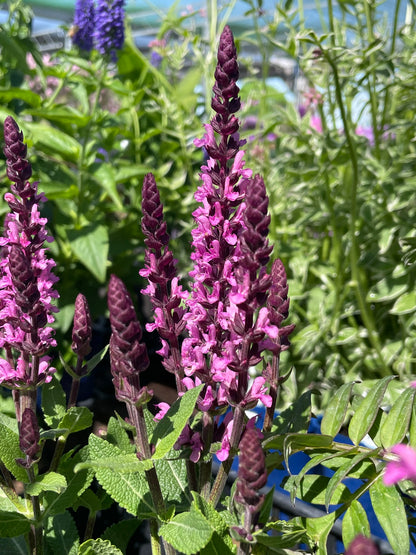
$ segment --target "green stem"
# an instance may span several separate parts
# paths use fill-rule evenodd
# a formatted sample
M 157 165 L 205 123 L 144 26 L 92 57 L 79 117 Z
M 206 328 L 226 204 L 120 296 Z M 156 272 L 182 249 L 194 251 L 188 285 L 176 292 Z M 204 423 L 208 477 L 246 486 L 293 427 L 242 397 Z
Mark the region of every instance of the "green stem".
M 390 58 L 392 58 L 395 52 L 396 40 L 398 28 L 398 23 L 401 0 L 397 0 L 395 7 L 393 23 L 393 28 L 391 37 L 390 54 Z M 381 132 L 383 133 L 386 122 L 387 114 L 389 110 L 387 109 L 391 106 L 390 99 L 390 90 L 387 86 L 384 91 L 383 106 L 383 110 L 380 125 Z
M 43 555 L 43 529 L 41 517 L 41 512 L 39 500 L 39 496 L 31 496 L 32 507 L 33 509 L 34 523 L 31 525 L 31 529 L 33 541 L 33 548 L 32 555 Z M 31 466 L 27 471 L 29 479 L 29 483 L 34 483 L 36 479 L 35 474 Z

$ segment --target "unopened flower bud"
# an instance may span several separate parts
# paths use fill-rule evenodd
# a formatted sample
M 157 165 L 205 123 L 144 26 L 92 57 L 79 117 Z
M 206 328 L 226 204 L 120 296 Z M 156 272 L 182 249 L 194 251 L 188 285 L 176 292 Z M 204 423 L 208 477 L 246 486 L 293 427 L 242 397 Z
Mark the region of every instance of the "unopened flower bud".
M 91 317 L 87 301 L 84 295 L 80 293 L 77 297 L 75 303 L 74 320 L 72 336 L 72 343 L 71 347 L 74 353 L 78 355 L 78 357 L 83 358 L 89 354 L 91 350 L 90 344 L 92 335 Z

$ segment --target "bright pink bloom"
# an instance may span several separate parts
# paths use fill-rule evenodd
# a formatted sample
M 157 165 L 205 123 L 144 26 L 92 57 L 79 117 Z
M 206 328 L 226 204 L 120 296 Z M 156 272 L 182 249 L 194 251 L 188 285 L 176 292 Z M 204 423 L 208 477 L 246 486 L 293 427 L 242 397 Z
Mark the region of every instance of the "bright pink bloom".
M 403 444 L 397 444 L 390 449 L 392 453 L 398 456 L 398 459 L 387 463 L 383 477 L 383 481 L 385 485 L 392 485 L 402 480 L 410 480 L 416 483 L 416 451 L 411 446 Z

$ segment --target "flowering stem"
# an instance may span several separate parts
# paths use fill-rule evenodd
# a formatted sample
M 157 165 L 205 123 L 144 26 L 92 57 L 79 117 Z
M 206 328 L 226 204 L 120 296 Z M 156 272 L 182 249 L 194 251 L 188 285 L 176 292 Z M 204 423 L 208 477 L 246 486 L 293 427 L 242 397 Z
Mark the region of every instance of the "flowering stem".
M 39 500 L 39 496 L 31 496 L 31 499 L 35 523 L 31 525 L 31 533 L 33 541 L 33 549 L 32 551 L 33 555 L 43 555 L 43 527 L 41 521 L 41 513 Z M 31 484 L 35 482 L 36 478 L 32 467 L 27 469 L 29 481 Z
M 211 456 L 207 462 L 202 462 L 200 468 L 199 486 L 199 490 L 202 496 L 206 499 L 208 499 L 210 491 L 211 480 L 212 472 L 212 459 Z M 212 443 L 214 426 L 213 418 L 208 412 L 204 412 L 203 416 L 202 435 L 202 441 L 203 445 L 211 445 Z
M 235 407 L 233 418 L 233 423 L 230 441 L 230 456 L 221 464 L 209 497 L 209 502 L 215 507 L 219 501 L 225 486 L 232 464 L 235 453 L 239 443 L 242 432 L 243 433 L 245 412 L 240 405 Z

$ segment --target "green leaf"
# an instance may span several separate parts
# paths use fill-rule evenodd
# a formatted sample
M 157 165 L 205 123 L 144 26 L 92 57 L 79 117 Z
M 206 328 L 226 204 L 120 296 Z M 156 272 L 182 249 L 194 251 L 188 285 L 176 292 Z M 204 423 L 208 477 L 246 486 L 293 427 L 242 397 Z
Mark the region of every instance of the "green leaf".
M 100 283 L 105 283 L 106 277 L 108 258 L 109 244 L 108 229 L 102 225 L 95 225 L 91 224 L 81 229 L 68 229 L 67 234 L 73 252 L 79 260 L 94 276 Z
M 120 449 L 125 453 L 135 453 L 136 451 L 134 444 L 131 442 L 129 437 L 126 431 L 115 417 L 110 417 L 107 428 L 106 440 Z
M 67 483 L 65 477 L 57 473 L 53 472 L 49 472 L 49 473 L 37 476 L 36 481 L 30 484 L 26 488 L 26 493 L 32 496 L 38 496 L 41 492 L 48 491 L 52 491 L 58 493 L 60 493 L 67 488 Z
M 329 477 L 317 474 L 305 474 L 299 485 L 295 485 L 298 480 L 298 476 L 289 476 L 285 482 L 283 487 L 290 492 L 294 484 L 297 492 L 295 496 L 309 503 L 324 505 L 325 503 L 325 499 L 326 489 L 330 480 Z M 351 494 L 347 487 L 344 484 L 340 483 L 334 491 L 332 496 L 331 503 L 335 505 L 347 502 L 351 498 Z
M 97 353 L 91 358 L 87 361 L 85 361 L 88 370 L 88 374 L 92 372 L 92 371 L 104 358 L 108 350 L 109 346 L 110 345 L 107 345 Z
M 42 387 L 42 409 L 46 423 L 52 428 L 57 428 L 66 413 L 66 395 L 57 377 L 54 375 L 51 381 Z
M 79 540 L 77 528 L 73 519 L 69 512 L 65 512 L 48 519 L 46 534 L 46 541 L 48 546 L 52 553 L 57 554 L 59 553 L 71 555 L 77 555 L 79 546 Z
M 197 492 L 192 492 L 193 500 L 193 507 L 201 513 L 205 518 L 207 520 L 213 531 L 213 535 L 210 542 L 215 544 L 216 553 L 222 554 L 233 553 L 234 545 L 229 533 L 229 525 L 220 512 L 219 512 L 201 496 Z M 209 545 L 200 552 L 208 555 L 209 550 Z
M 28 546 L 23 535 L 20 536 L 11 538 L 0 538 L 0 553 L 11 555 L 28 555 Z
M 161 526 L 159 530 L 160 535 L 177 550 L 187 555 L 192 555 L 200 551 L 207 545 L 211 538 L 213 531 L 210 525 L 203 515 L 195 509 L 191 509 L 191 511 L 182 513 L 177 515 L 168 523 Z
M 348 435 L 354 444 L 358 445 L 363 438 L 369 431 L 377 416 L 378 410 L 382 402 L 386 390 L 389 383 L 395 376 L 388 376 L 377 381 L 376 385 L 371 389 L 368 392 L 366 396 L 361 402 L 351 419 L 348 430 Z
M 59 429 L 65 429 L 65 435 L 66 437 L 72 433 L 78 432 L 88 428 L 92 426 L 93 415 L 90 410 L 86 407 L 71 407 L 67 412 L 59 424 Z
M 81 151 L 81 145 L 71 136 L 62 131 L 45 124 L 32 122 L 24 124 L 29 131 L 36 146 L 42 153 L 54 156 L 59 155 L 64 159 L 75 163 L 77 162 Z
M 394 486 L 385 486 L 380 476 L 374 484 L 369 489 L 372 505 L 377 518 L 385 533 L 394 553 L 401 554 L 409 553 L 410 543 L 408 526 L 406 526 L 407 518 L 403 500 L 401 496 Z
M 345 384 L 338 389 L 326 408 L 321 424 L 321 433 L 328 436 L 335 437 L 339 431 L 344 421 L 349 404 L 352 388 L 355 383 L 348 383 L 350 384 Z
M 173 459 L 177 452 L 172 453 L 173 450 L 168 453 L 166 459 L 161 459 L 154 461 L 155 467 L 157 472 L 162 493 L 164 498 L 167 503 L 172 503 L 178 506 L 183 506 L 183 509 L 188 508 L 190 503 L 186 464 L 185 459 Z M 170 458 L 171 452 L 172 454 L 172 458 Z
M 16 463 L 16 459 L 25 457 L 20 449 L 19 440 L 19 435 L 16 429 L 16 420 L 4 415 L 0 415 L 0 459 L 6 467 L 13 475 L 17 479 L 26 483 L 28 480 L 27 471 Z
M 76 474 L 73 469 L 78 463 L 88 459 L 88 447 L 82 447 L 73 457 L 62 460 L 59 466 L 59 472 L 65 477 L 67 485 L 66 489 L 62 493 L 45 492 L 44 496 L 45 514 L 49 516 L 62 513 L 68 508 L 72 508 L 77 500 L 88 487 L 92 481 L 94 475 L 92 471 L 82 470 Z
M 153 506 L 146 478 L 142 473 L 118 473 L 106 468 L 97 468 L 95 472 L 97 480 L 107 492 L 120 506 L 124 508 L 131 514 L 135 516 L 144 514 L 149 515 L 153 515 Z M 89 440 L 90 458 L 94 461 L 100 461 L 119 456 L 124 454 L 120 449 L 106 441 L 94 435 L 90 435 Z
M 1 511 L 0 509 L 0 537 L 13 537 L 20 536 L 27 533 L 29 531 L 31 523 L 24 515 L 17 513 L 13 512 Z
M 410 421 L 413 409 L 415 395 L 416 391 L 413 387 L 409 387 L 398 397 L 389 412 L 381 428 L 380 437 L 383 447 L 388 448 L 402 441 L 408 431 Z
M 193 412 L 197 400 L 200 392 L 203 386 L 201 385 L 184 393 L 182 397 L 178 398 L 165 415 L 158 423 L 154 431 L 150 442 L 155 445 L 155 452 L 152 457 L 153 460 L 163 458 L 172 448 Z
M 314 391 L 310 390 L 301 395 L 296 401 L 274 419 L 272 429 L 273 434 L 277 434 L 281 435 L 291 433 L 305 432 L 307 431 L 310 419 L 311 407 L 311 397 Z
M 412 292 L 405 293 L 398 298 L 392 308 L 389 312 L 396 315 L 407 314 L 416 311 L 416 291 L 410 291 Z
M 108 194 L 114 203 L 117 210 L 119 211 L 123 211 L 124 207 L 117 189 L 116 170 L 114 166 L 108 163 L 102 162 L 99 167 L 94 173 L 94 178 L 103 188 Z
M 30 510 L 25 503 L 23 498 L 18 496 L 14 490 L 3 485 L 0 485 L 0 510 L 7 512 L 18 512 L 25 515 L 29 518 L 31 515 Z
M 353 500 L 351 503 L 344 516 L 342 524 L 342 536 L 345 547 L 347 548 L 352 541 L 356 536 L 361 535 L 368 537 L 371 537 L 371 532 L 369 523 L 365 509 L 362 506 L 357 500 Z
M 318 550 L 314 553 L 318 555 L 327 555 L 326 545 L 328 536 L 332 528 L 337 517 L 337 510 L 321 517 L 313 518 L 302 518 L 301 520 L 304 524 L 308 535 L 316 542 Z
M 408 280 L 407 276 L 402 276 L 395 279 L 391 277 L 382 278 L 369 292 L 366 299 L 368 303 L 391 301 L 396 298 L 405 293 L 408 287 Z
M 19 99 L 23 101 L 32 106 L 39 106 L 41 102 L 40 96 L 30 90 L 19 88 L 13 87 L 5 89 L 0 87 L 0 103 L 7 104 L 15 99 Z
M 122 551 L 115 546 L 111 544 L 108 540 L 96 539 L 90 539 L 79 546 L 78 555 L 123 555 Z
M 77 472 L 82 469 L 91 468 L 95 469 L 102 468 L 111 470 L 118 473 L 126 473 L 143 472 L 154 466 L 151 460 L 140 461 L 137 457 L 135 453 L 129 453 L 127 454 L 123 453 L 119 455 L 99 460 L 88 460 L 79 464 L 75 467 L 75 471 Z
M 126 553 L 128 544 L 132 536 L 137 529 L 140 523 L 137 519 L 132 518 L 121 521 L 107 528 L 100 538 L 103 540 L 108 540 L 113 545 L 120 549 L 124 553 Z

